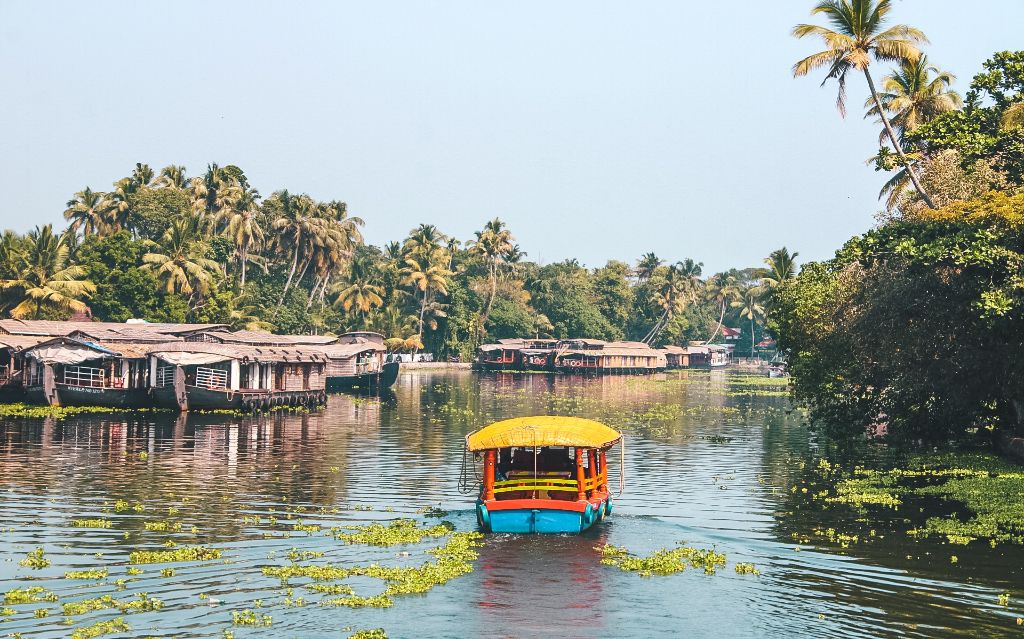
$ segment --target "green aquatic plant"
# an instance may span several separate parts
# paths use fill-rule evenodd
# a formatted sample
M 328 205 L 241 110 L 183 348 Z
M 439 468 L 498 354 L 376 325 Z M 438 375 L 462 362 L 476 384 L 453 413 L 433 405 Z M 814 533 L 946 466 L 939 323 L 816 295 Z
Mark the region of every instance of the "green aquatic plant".
M 348 639 L 388 639 L 388 636 L 383 628 L 378 628 L 374 629 L 370 629 L 360 630 L 349 636 Z
M 112 527 L 113 523 L 111 520 L 101 519 L 76 519 L 72 521 L 73 527 L 82 528 L 99 528 L 108 529 Z
M 363 608 L 361 607 L 384 608 L 390 608 L 394 603 L 387 595 L 382 594 L 370 597 L 363 597 L 355 595 L 328 599 L 325 599 L 320 602 L 320 606 Z
M 265 614 L 257 613 L 250 609 L 245 609 L 241 611 L 232 611 L 232 623 L 236 626 L 267 627 L 272 625 L 273 621 L 272 616 Z
M 221 558 L 222 550 L 213 548 L 196 546 L 185 546 L 174 550 L 160 551 L 132 551 L 129 556 L 129 564 L 146 564 L 212 560 Z
M 146 531 L 171 532 L 180 532 L 182 528 L 182 524 L 180 522 L 160 521 L 153 522 L 144 522 L 144 526 Z
M 738 574 L 748 574 L 758 576 L 762 573 L 758 570 L 753 563 L 737 563 L 735 566 L 735 572 Z
M 174 577 L 176 573 L 175 568 L 164 568 L 160 570 L 160 575 L 167 578 Z
M 28 553 L 26 557 L 19 562 L 19 565 L 36 570 L 47 567 L 51 564 L 50 560 L 45 557 L 44 550 L 41 546 Z
M 58 595 L 41 587 L 34 586 L 25 588 L 15 588 L 4 593 L 4 604 L 8 606 L 31 603 L 46 602 L 54 602 L 58 600 Z
M 38 608 L 33 613 L 35 618 L 44 618 L 49 616 L 50 611 L 46 608 Z
M 354 595 L 355 593 L 353 588 L 346 584 L 332 584 L 314 583 L 305 586 L 308 590 L 322 594 L 333 595 Z
M 162 413 L 171 412 L 167 409 L 150 408 L 130 409 L 111 407 L 87 406 L 43 406 L 29 405 L 22 403 L 0 404 L 0 418 L 25 418 L 36 419 L 51 418 L 59 420 L 74 416 L 86 414 L 114 414 L 137 413 Z
M 618 567 L 623 571 L 634 572 L 644 577 L 669 575 L 684 571 L 688 567 L 703 569 L 707 575 L 715 574 L 717 568 L 726 564 L 726 556 L 711 549 L 699 549 L 688 547 L 679 547 L 671 549 L 660 549 L 646 557 L 635 556 L 623 547 L 607 545 L 600 548 L 602 555 L 601 563 Z
M 105 579 L 108 575 L 108 569 L 104 568 L 102 569 L 96 569 L 77 571 L 68 571 L 64 573 L 64 579 L 97 580 Z
M 90 626 L 73 630 L 71 635 L 71 639 L 93 639 L 108 634 L 124 632 L 130 632 L 132 628 L 119 617 L 112 620 L 106 621 L 100 621 Z
M 362 544 L 374 546 L 388 546 L 417 543 L 426 537 L 438 538 L 448 534 L 454 529 L 451 524 L 444 522 L 429 528 L 420 527 L 413 519 L 398 519 L 386 524 L 370 524 L 362 526 L 349 526 L 330 529 L 333 537 L 348 544 Z
M 317 558 L 323 557 L 324 553 L 325 552 L 306 550 L 301 551 L 295 548 L 291 548 L 287 554 L 287 557 L 290 561 L 295 562 Z

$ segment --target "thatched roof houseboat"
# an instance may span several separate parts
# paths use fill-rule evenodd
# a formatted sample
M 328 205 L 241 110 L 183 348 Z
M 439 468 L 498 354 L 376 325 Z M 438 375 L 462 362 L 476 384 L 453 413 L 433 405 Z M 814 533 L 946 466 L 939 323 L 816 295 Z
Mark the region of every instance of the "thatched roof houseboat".
M 336 339 L 336 343 L 311 346 L 328 357 L 327 374 L 327 391 L 357 389 L 361 391 L 377 391 L 389 388 L 394 384 L 398 376 L 400 365 L 399 361 L 387 361 L 383 335 L 362 331 L 344 334 Z
M 666 369 L 672 369 L 687 368 L 689 365 L 689 352 L 687 348 L 674 345 L 667 345 L 660 349 L 664 354 L 666 359 Z
M 203 342 L 170 342 L 151 346 L 148 351 L 149 382 L 156 405 L 184 410 L 217 409 L 258 410 L 277 405 L 318 405 L 326 402 L 326 369 L 328 357 L 318 350 L 308 347 L 257 346 Z
M 9 402 L 15 402 L 24 399 L 23 359 L 22 352 L 25 348 L 31 347 L 49 338 L 37 336 L 7 335 L 0 335 L 0 401 Z
M 554 358 L 554 369 L 559 372 L 578 374 L 632 374 L 662 371 L 667 367 L 664 352 L 651 348 L 648 344 L 640 342 L 605 342 L 598 340 L 568 340 L 569 348 L 563 348 L 563 342 L 559 342 Z
M 150 402 L 146 377 L 146 349 L 142 345 L 126 343 L 100 343 L 67 337 L 55 337 L 24 349 L 21 354 L 24 362 L 24 384 L 27 397 L 30 402 L 59 406 L 103 406 L 127 408 L 148 406 Z

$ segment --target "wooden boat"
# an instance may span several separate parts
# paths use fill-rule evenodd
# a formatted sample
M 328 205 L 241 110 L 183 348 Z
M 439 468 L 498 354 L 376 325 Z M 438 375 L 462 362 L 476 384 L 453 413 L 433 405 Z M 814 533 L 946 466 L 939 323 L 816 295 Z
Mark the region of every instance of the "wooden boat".
M 57 337 L 24 350 L 26 399 L 31 403 L 59 406 L 98 406 L 120 408 L 139 408 L 152 405 L 146 383 L 146 354 L 140 346 L 128 344 L 100 344 L 67 337 Z
M 478 524 L 485 532 L 506 533 L 580 534 L 612 512 L 606 461 L 606 451 L 622 440 L 622 434 L 599 422 L 575 417 L 538 416 L 511 419 L 497 422 L 467 435 L 466 450 L 483 457 L 483 475 L 476 507 Z
M 382 335 L 370 332 L 345 333 L 337 339 L 338 343 L 312 347 L 327 356 L 326 385 L 327 391 L 356 390 L 363 392 L 379 392 L 389 389 L 396 382 L 400 369 L 400 361 L 385 361 L 387 351 L 383 344 L 384 340 Z
M 149 355 L 150 383 L 153 399 L 157 406 L 181 410 L 234 410 L 257 411 L 279 406 L 314 406 L 326 403 L 325 376 L 326 356 L 310 347 L 268 347 L 206 342 L 174 342 L 152 346 Z
M 644 374 L 664 371 L 667 364 L 665 354 L 661 351 L 639 342 L 605 342 L 598 340 L 566 340 L 560 343 L 553 359 L 553 367 L 555 371 L 564 373 L 582 375 L 613 374 Z

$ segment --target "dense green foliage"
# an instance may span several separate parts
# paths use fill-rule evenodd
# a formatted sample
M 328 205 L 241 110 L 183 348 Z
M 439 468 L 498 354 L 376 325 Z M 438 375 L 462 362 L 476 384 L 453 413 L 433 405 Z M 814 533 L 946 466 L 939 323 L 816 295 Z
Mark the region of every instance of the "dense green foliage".
M 432 225 L 420 224 L 402 241 L 379 247 L 364 245 L 360 230 L 363 220 L 349 216 L 344 202 L 318 202 L 306 195 L 280 190 L 263 199 L 238 167 L 210 165 L 204 175 L 188 178 L 182 166 L 167 166 L 157 175 L 145 164 L 137 164 L 131 175 L 117 181 L 110 193 L 84 188 L 67 203 L 68 230 L 57 234 L 49 225 L 22 236 L 9 231 L 0 239 L 0 310 L 20 317 L 57 319 L 89 313 L 96 319 L 121 322 L 133 318 L 155 321 L 228 323 L 235 328 L 263 329 L 296 334 L 371 330 L 383 333 L 391 350 L 429 350 L 439 355 L 469 358 L 482 341 L 516 337 L 577 337 L 644 340 L 656 345 L 718 338 L 721 323 L 755 331 L 754 341 L 744 338 L 739 352 L 762 338 L 761 318 L 734 304 L 743 291 L 760 300 L 762 269 L 749 269 L 701 279 L 701 265 L 689 260 L 669 265 L 650 253 L 635 267 L 613 260 L 603 267 L 590 270 L 573 260 L 544 265 L 527 262 L 510 229 L 499 219 L 490 220 L 464 244 Z

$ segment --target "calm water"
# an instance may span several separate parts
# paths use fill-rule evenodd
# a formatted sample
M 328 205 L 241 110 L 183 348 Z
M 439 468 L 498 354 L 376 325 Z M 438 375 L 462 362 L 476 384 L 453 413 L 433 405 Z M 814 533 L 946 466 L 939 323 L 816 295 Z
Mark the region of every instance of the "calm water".
M 356 629 L 383 627 L 391 637 L 1021 637 L 1016 618 L 1024 615 L 1024 557 L 1019 548 L 954 547 L 935 542 L 916 542 L 880 523 L 876 539 L 846 548 L 810 531 L 857 525 L 855 513 L 824 514 L 801 507 L 804 497 L 791 491 L 812 451 L 811 438 L 776 386 L 755 386 L 748 377 L 717 371 L 671 374 L 655 379 L 625 378 L 572 379 L 533 375 L 477 375 L 467 372 L 402 374 L 393 396 L 381 402 L 334 395 L 324 413 L 246 418 L 204 416 L 81 417 L 62 421 L 22 420 L 0 425 L 0 590 L 37 585 L 58 594 L 60 602 L 12 606 L 16 614 L 0 618 L 0 636 L 67 637 L 75 629 L 118 616 L 108 611 L 89 612 L 65 626 L 59 605 L 110 593 L 122 600 L 142 591 L 165 602 L 163 611 L 125 615 L 134 636 L 221 637 L 229 629 L 238 637 L 344 637 Z M 472 573 L 422 595 L 397 597 L 391 609 L 320 608 L 317 595 L 292 584 L 308 604 L 289 608 L 279 580 L 262 576 L 261 566 L 285 564 L 291 548 L 326 553 L 312 563 L 417 565 L 430 544 L 385 548 L 341 544 L 325 534 L 295 531 L 294 524 L 335 526 L 414 516 L 426 506 L 441 507 L 460 531 L 475 528 L 471 497 L 457 491 L 464 434 L 496 419 L 542 413 L 579 415 L 603 420 L 627 431 L 625 491 L 611 519 L 580 537 L 488 536 Z M 678 544 L 715 548 L 729 557 L 727 566 L 711 577 L 693 569 L 670 577 L 643 578 L 602 564 L 595 547 L 608 542 L 642 553 Z M 148 565 L 141 576 L 126 575 L 128 551 L 161 548 L 169 538 L 181 545 L 205 544 L 224 549 L 221 561 L 177 564 L 175 576 L 160 576 L 160 566 Z M 252 607 L 257 599 L 274 621 L 270 628 L 232 627 L 232 612 Z M 63 579 L 64 571 L 107 567 L 110 576 L 101 582 Z M 53 565 L 36 571 L 17 564 L 29 551 L 42 546 Z M 109 518 L 110 529 L 74 528 L 72 519 Z M 361 596 L 381 591 L 379 580 L 349 580 Z M 145 522 L 181 523 L 179 532 L 146 530 Z M 754 562 L 761 576 L 735 574 L 735 562 Z M 610 467 L 613 489 L 618 481 L 618 459 Z M 998 605 L 1001 593 L 1011 594 L 1010 606 Z M 33 616 L 40 607 L 51 611 L 45 619 Z M 118 499 L 129 508 L 115 513 Z

